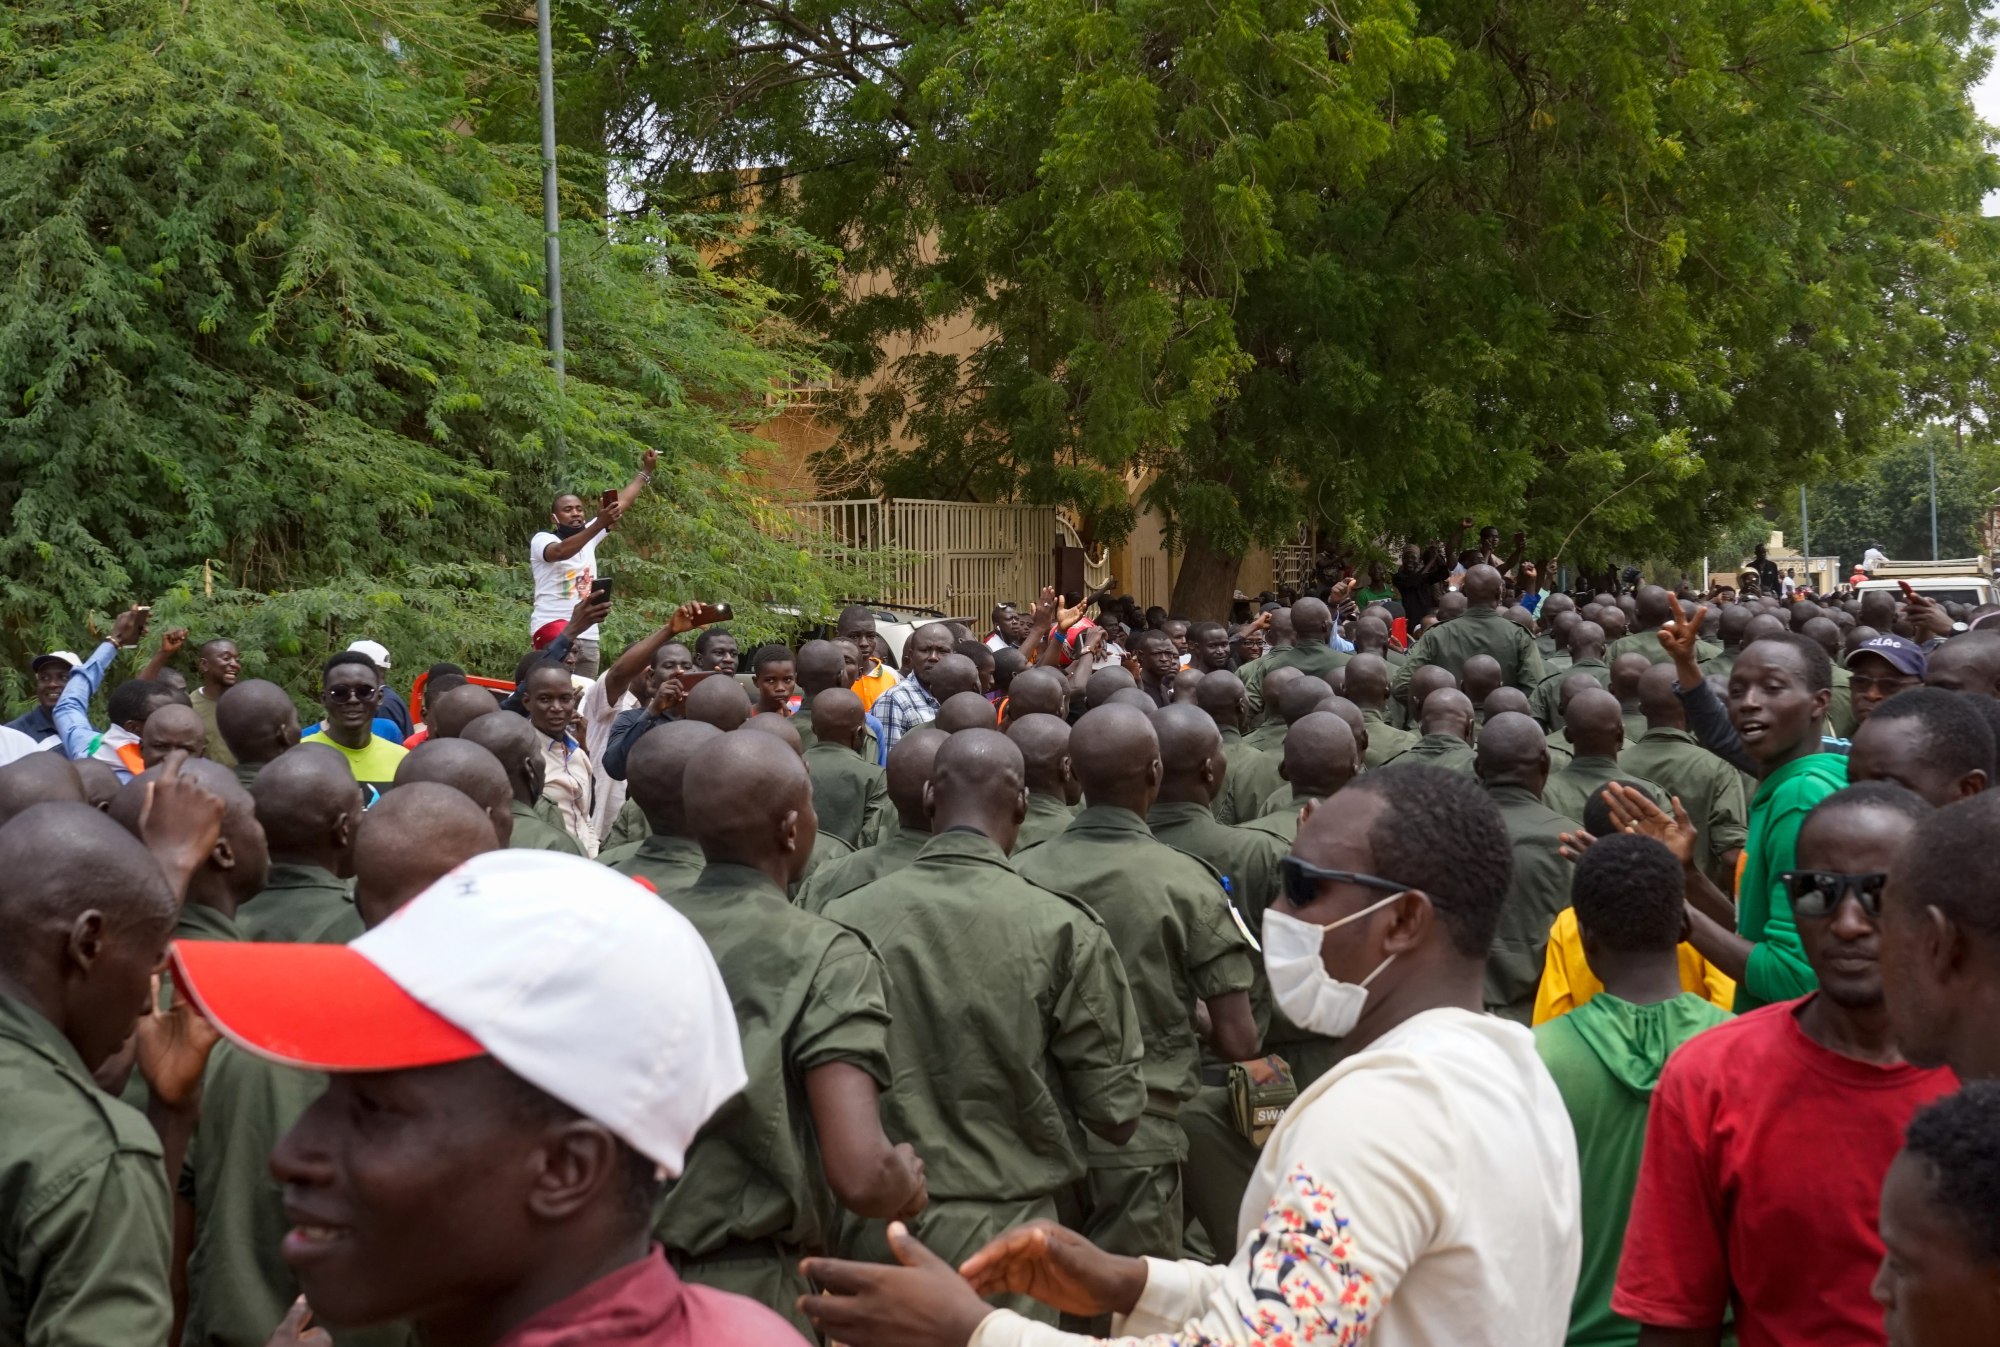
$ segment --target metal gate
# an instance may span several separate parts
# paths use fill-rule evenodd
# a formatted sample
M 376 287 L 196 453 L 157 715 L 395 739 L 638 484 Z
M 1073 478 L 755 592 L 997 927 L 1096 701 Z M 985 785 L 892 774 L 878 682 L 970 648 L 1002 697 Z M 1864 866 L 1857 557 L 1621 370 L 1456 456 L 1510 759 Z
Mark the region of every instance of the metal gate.
M 892 604 L 933 609 L 982 623 L 996 602 L 1030 605 L 1050 576 L 1057 533 L 1055 509 L 1043 506 L 895 499 L 806 502 L 784 506 L 799 523 L 807 548 L 900 553 L 903 557 L 887 582 L 888 592 L 870 596 Z

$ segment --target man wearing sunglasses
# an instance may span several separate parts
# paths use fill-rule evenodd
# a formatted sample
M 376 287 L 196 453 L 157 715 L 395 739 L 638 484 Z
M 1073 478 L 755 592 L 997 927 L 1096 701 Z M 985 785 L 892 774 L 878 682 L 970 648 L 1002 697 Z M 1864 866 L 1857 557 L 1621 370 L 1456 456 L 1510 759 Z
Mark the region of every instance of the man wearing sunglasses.
M 323 669 L 321 704 L 327 714 L 321 724 L 306 733 L 304 739 L 332 747 L 344 756 L 357 782 L 372 789 L 370 796 L 392 785 L 396 770 L 407 752 L 402 746 L 393 723 L 375 716 L 382 700 L 382 674 L 366 654 L 346 650 L 329 658 Z
M 1818 992 L 1752 1011 L 1691 1039 L 1668 1060 L 1656 1087 L 1612 1309 L 1639 1324 L 1638 1347 L 1715 1347 L 1731 1314 L 1744 1347 L 1794 1347 L 1882 1341 L 1882 1317 L 1868 1290 L 1883 1251 L 1875 1224 L 1882 1182 L 1915 1110 L 1956 1088 L 1952 1072 L 1908 1064 L 1899 1051 L 1885 1004 L 1880 956 L 1880 902 L 1888 868 L 1932 807 L 1899 786 L 1873 782 L 1835 793 L 1813 809 L 1798 833 L 1795 865 L 1780 876 Z M 1811 1250 L 1810 1270 L 1800 1267 L 1802 1250 Z
M 890 1229 L 901 1268 L 809 1259 L 805 1270 L 825 1291 L 801 1302 L 820 1330 L 851 1347 L 1084 1347 L 1084 1340 L 990 1307 L 980 1294 L 1027 1293 L 1076 1315 L 1119 1314 L 1114 1343 L 1394 1343 L 1486 1347 L 1551 1347 L 1564 1341 L 1580 1260 L 1578 1159 L 1570 1120 L 1526 1028 L 1481 1013 L 1483 970 L 1507 890 L 1510 851 L 1497 809 L 1470 776 L 1420 765 L 1362 776 L 1307 817 L 1263 926 L 1263 957 L 1276 999 L 1301 1026 L 1344 1040 L 1349 1055 L 1299 1095 L 1269 1138 L 1245 1199 L 1237 1249 L 1227 1267 L 1109 1255 L 1076 1233 L 1044 1221 L 1010 1231 L 955 1270 L 895 1226 Z

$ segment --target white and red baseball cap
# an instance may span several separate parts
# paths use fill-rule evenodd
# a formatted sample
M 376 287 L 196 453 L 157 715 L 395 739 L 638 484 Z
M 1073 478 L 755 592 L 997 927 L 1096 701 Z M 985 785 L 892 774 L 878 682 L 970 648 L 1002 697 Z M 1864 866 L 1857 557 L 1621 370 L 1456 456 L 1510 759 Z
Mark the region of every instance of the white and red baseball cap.
M 704 940 L 687 920 L 644 887 L 589 860 L 550 852 L 503 850 L 474 857 L 433 884 L 383 924 L 345 945 L 178 941 L 172 947 L 174 977 L 187 996 L 226 1036 L 250 1052 L 286 1064 L 329 1072 L 419 1069 L 487 1054 L 520 1077 L 609 1129 L 675 1176 L 700 1126 L 747 1082 L 731 1000 Z

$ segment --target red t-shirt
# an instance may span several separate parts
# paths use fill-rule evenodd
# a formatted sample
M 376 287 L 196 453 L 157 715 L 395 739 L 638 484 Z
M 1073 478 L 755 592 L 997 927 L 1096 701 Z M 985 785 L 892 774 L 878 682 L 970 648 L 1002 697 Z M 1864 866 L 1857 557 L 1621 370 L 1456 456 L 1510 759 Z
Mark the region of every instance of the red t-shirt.
M 680 1280 L 655 1244 L 646 1257 L 609 1274 L 516 1326 L 495 1347 L 695 1347 L 806 1347 L 804 1338 L 789 1322 L 761 1304 L 738 1295 Z
M 1844 1057 L 1815 1044 L 1798 1025 L 1797 1013 L 1810 997 L 1751 1011 L 1691 1039 L 1669 1057 L 1651 1102 L 1641 1169 L 1611 1307 L 1639 1323 L 1676 1328 L 1713 1327 L 1733 1306 L 1740 1347 L 1883 1347 L 1883 1312 L 1869 1291 L 1884 1249 L 1876 1231 L 1880 1186 L 1914 1111 L 1958 1087 L 1952 1071 L 1903 1065 L 1886 1068 Z

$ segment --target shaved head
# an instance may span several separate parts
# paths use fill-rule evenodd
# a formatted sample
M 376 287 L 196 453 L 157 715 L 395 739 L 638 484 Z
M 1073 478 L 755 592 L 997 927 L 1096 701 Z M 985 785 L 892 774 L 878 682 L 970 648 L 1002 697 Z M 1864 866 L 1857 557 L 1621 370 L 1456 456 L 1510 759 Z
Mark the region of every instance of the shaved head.
M 816 739 L 858 751 L 866 724 L 866 712 L 861 698 L 846 687 L 834 686 L 817 692 L 810 699 L 810 722 Z
M 931 726 L 922 726 L 903 735 L 889 752 L 885 768 L 887 793 L 904 827 L 921 832 L 931 831 L 924 805 L 925 791 L 937 753 L 950 736 Z
M 427 709 L 427 722 L 430 728 L 430 740 L 461 738 L 472 721 L 497 711 L 499 705 L 490 691 L 478 685 L 468 683 L 444 691 Z
M 1005 851 L 1011 851 L 1026 810 L 1027 793 L 1022 754 L 1007 736 L 993 730 L 973 727 L 952 733 L 936 751 L 924 793 L 933 831 L 968 827 L 983 834 Z
M 979 668 L 972 659 L 964 655 L 953 653 L 940 658 L 932 669 L 926 684 L 929 691 L 941 704 L 962 693 L 979 693 L 981 685 Z
M 1220 728 L 1240 728 L 1246 693 L 1244 685 L 1235 673 L 1224 670 L 1215 670 L 1204 676 L 1195 693 L 1195 705 L 1210 715 Z
M 973 729 L 993 730 L 996 726 L 996 714 L 993 704 L 977 691 L 955 693 L 942 703 L 934 725 L 948 734 Z
M 1502 577 L 1497 569 L 1489 565 L 1479 564 L 1468 568 L 1464 575 L 1461 590 L 1468 606 L 1497 607 L 1503 592 Z
M 1137 683 L 1129 671 L 1120 666 L 1111 666 L 1093 671 L 1085 686 L 1085 704 L 1087 709 L 1093 709 L 1110 703 L 1111 698 L 1119 691 L 1136 689 Z
M 1308 676 L 1296 666 L 1284 665 L 1269 670 L 1264 676 L 1260 690 L 1262 706 L 1275 711 L 1282 706 L 1286 689 Z
M 1647 670 L 1653 667 L 1653 662 L 1645 655 L 1635 652 L 1629 652 L 1619 655 L 1611 661 L 1609 692 L 1621 699 L 1629 699 L 1637 696 L 1640 681 Z
M 1511 686 L 1504 686 L 1495 689 L 1485 697 L 1480 708 L 1485 719 L 1489 721 L 1497 715 L 1510 713 L 1527 715 L 1531 710 L 1531 704 L 1526 694 Z
M 1010 723 L 1031 715 L 1046 714 L 1058 717 L 1067 716 L 1068 686 L 1066 680 L 1052 668 L 1036 667 L 1016 673 L 1009 688 L 1007 711 Z
M 1111 705 L 1088 711 L 1073 728 L 1070 744 L 1072 762 L 1088 803 L 1127 808 L 1143 817 L 1151 805 L 1162 774 L 1158 742 L 1148 715 L 1133 708 Z
M 36 804 L 54 802 L 87 803 L 82 780 L 74 766 L 60 752 L 41 751 L 29 753 L 0 769 L 0 825 Z
M 1386 660 L 1380 654 L 1360 653 L 1353 656 L 1346 667 L 1346 676 L 1342 694 L 1365 709 L 1381 710 L 1387 703 L 1392 683 L 1392 672 Z
M 513 790 L 504 767 L 490 750 L 463 738 L 431 739 L 415 748 L 399 763 L 394 780 L 399 795 L 403 786 L 415 784 L 437 784 L 463 794 L 485 812 L 500 848 L 509 845 L 513 830 Z
M 1476 705 L 1483 702 L 1487 696 L 1503 684 L 1504 672 L 1497 658 L 1486 654 L 1475 654 L 1464 661 L 1461 672 L 1461 688 L 1469 700 Z
M 156 766 L 172 751 L 181 750 L 196 758 L 205 758 L 207 751 L 206 729 L 200 717 L 191 707 L 174 702 L 158 708 L 149 715 L 141 732 L 140 748 L 142 760 L 148 768 Z
M 1474 722 L 1472 703 L 1463 693 L 1454 688 L 1442 688 L 1425 699 L 1420 729 L 1424 735 L 1439 734 L 1453 735 L 1471 742 Z
M 1650 666 L 1638 681 L 1638 697 L 1640 708 L 1651 728 L 1685 728 L 1685 711 L 1675 691 L 1677 684 L 1674 665 L 1665 662 Z
M 259 772 L 249 792 L 272 854 L 281 859 L 324 853 L 338 854 L 342 865 L 325 867 L 339 874 L 347 872 L 353 830 L 362 811 L 362 794 L 345 759 L 335 748 L 305 742 L 274 759 Z M 522 721 L 521 726 L 532 737 L 532 728 Z
M 784 884 L 795 882 L 806 867 L 817 833 L 817 818 L 812 806 L 810 777 L 798 753 L 773 736 L 756 733 L 727 733 L 703 747 L 699 760 L 688 767 L 682 795 L 688 831 L 711 863 L 731 863 L 778 870 L 786 876 Z
M 795 661 L 795 672 L 799 689 L 810 700 L 820 692 L 832 689 L 845 689 L 848 685 L 845 678 L 845 659 L 838 645 L 829 640 L 812 640 L 800 646 Z
M 359 824 L 355 845 L 355 904 L 365 926 L 373 928 L 470 857 L 500 848 L 489 811 L 458 790 L 434 780 L 399 784 L 397 789 L 385 794 Z M 481 753 L 473 746 L 449 742 L 454 746 Z
M 1296 601 L 1290 610 L 1291 624 L 1297 639 L 1324 643 L 1330 638 L 1333 628 L 1332 612 L 1322 600 L 1309 597 Z
M 1616 757 L 1623 744 L 1623 713 L 1617 698 L 1607 691 L 1594 687 L 1576 694 L 1564 713 L 1565 732 L 1578 755 Z
M 1160 791 L 1161 799 L 1209 804 L 1221 787 L 1226 769 L 1221 735 L 1212 718 L 1196 706 L 1170 705 L 1153 714 L 1150 722 L 1157 740 L 1163 774 Z
M 1069 758 L 1070 726 L 1054 715 L 1037 713 L 1012 719 L 1006 734 L 1022 754 L 1026 783 L 1031 792 L 1049 795 L 1069 803 L 1075 781 Z
M 1477 745 L 1475 771 L 1480 780 L 1489 786 L 1509 785 L 1522 787 L 1539 796 L 1546 782 L 1550 761 L 1545 735 L 1533 719 L 1526 715 L 1509 712 L 1490 717 L 1483 728 Z
M 461 737 L 469 742 L 485 748 L 497 758 L 507 773 L 517 802 L 530 806 L 541 793 L 546 766 L 536 731 L 524 717 L 511 714 L 478 717 L 466 726 Z
M 109 805 L 121 786 L 115 771 L 105 762 L 95 759 L 82 759 L 72 763 L 83 788 L 85 802 L 100 810 L 108 810 Z
M 1604 626 L 1593 620 L 1579 620 L 1571 631 L 1568 650 L 1574 660 L 1591 659 L 1601 659 L 1608 642 Z
M 1290 683 L 1283 691 L 1277 702 L 1280 717 L 1289 725 L 1318 709 L 1321 703 L 1333 695 L 1331 687 L 1316 676 L 1307 675 Z
M 1457 689 L 1457 678 L 1449 670 L 1437 665 L 1422 665 L 1410 677 L 1407 690 L 1412 715 L 1420 720 L 1423 708 L 1431 696 L 1440 691 Z
M 665 723 L 642 735 L 631 747 L 627 761 L 627 781 L 630 798 L 637 804 L 656 834 L 685 838 L 690 837 L 685 810 L 685 788 L 691 765 L 719 740 L 723 732 L 703 722 L 683 720 Z M 830 689 L 815 699 L 816 713 L 819 699 L 834 696 L 855 696 L 841 689 Z
M 189 882 L 185 900 L 233 915 L 238 905 L 256 896 L 266 886 L 270 866 L 267 840 L 258 821 L 252 797 L 239 783 L 233 771 L 211 760 L 195 758 L 183 761 L 179 773 L 221 799 L 225 809 L 219 838 Z M 156 767 L 127 782 L 113 799 L 108 811 L 111 818 L 139 838 L 148 796 L 164 771 Z
M 1281 772 L 1296 796 L 1328 797 L 1347 785 L 1361 770 L 1362 752 L 1349 725 L 1341 717 L 1330 712 L 1315 712 L 1294 723 L 1287 732 Z
M 752 716 L 740 728 L 745 731 L 757 732 L 775 739 L 786 746 L 796 755 L 803 755 L 803 738 L 787 716 L 775 713 L 766 713 Z
M 239 764 L 249 766 L 263 765 L 299 743 L 301 731 L 296 706 L 285 690 L 275 683 L 260 679 L 240 680 L 226 690 L 216 703 L 215 712 L 218 732 Z
M 737 729 L 750 717 L 750 703 L 742 688 L 730 676 L 712 676 L 699 683 L 688 693 L 683 710 L 685 718 L 709 724 L 725 732 Z

